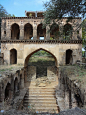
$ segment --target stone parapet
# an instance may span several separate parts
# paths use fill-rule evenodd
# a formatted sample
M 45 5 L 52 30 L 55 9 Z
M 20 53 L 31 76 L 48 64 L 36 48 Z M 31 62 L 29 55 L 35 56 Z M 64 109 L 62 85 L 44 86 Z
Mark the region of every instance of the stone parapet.
M 57 43 L 62 44 L 82 44 L 82 40 L 68 40 L 70 41 L 62 40 L 58 41 L 60 40 L 1 40 L 1 43 L 25 43 L 34 44 L 32 43 L 37 44 L 35 43 L 40 44 L 45 44 L 43 43 L 48 44 L 59 44 Z

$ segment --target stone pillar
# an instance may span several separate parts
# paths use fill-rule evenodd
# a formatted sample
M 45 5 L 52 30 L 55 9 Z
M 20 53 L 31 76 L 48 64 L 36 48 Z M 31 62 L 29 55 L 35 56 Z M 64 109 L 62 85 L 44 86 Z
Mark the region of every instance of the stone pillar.
M 63 30 L 64 27 L 61 23 L 59 26 L 60 37 L 59 35 L 59 40 L 63 40 L 64 39 Z
M 46 40 L 50 40 L 50 37 L 49 26 L 46 26 Z
M 10 96 L 11 101 L 13 97 L 14 99 L 14 77 L 12 75 L 11 83 L 11 85 Z
M 20 28 L 20 35 L 19 40 L 23 40 L 24 38 L 24 25 L 21 25 Z
M 67 88 L 65 91 L 65 109 L 69 109 L 69 92 Z
M 74 96 L 74 93 L 72 93 L 71 96 L 72 104 L 72 108 L 78 107 L 77 106 L 77 102 Z
M 24 70 L 22 68 L 22 74 L 20 76 L 20 89 L 23 89 L 24 87 Z
M 34 23 L 33 28 L 33 40 L 37 40 L 37 24 Z
M 11 38 L 11 27 L 12 26 L 8 25 L 6 27 L 6 40 L 10 40 Z
M 24 68 L 24 81 L 26 84 L 27 80 L 27 68 Z

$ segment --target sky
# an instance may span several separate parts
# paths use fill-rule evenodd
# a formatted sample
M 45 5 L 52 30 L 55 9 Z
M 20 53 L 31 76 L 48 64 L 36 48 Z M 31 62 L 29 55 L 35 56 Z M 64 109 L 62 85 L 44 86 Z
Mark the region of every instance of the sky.
M 5 8 L 9 15 L 10 13 L 12 15 L 13 14 L 17 17 L 24 17 L 25 15 L 25 10 L 28 11 L 44 11 L 44 8 L 43 3 L 47 2 L 45 1 L 50 1 L 48 0 L 0 0 L 0 4 Z

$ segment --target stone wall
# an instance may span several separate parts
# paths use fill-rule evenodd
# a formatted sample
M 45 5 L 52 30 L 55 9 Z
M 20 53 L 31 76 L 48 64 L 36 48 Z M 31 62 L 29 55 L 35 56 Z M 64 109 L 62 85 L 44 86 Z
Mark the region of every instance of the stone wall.
M 56 66 L 63 65 L 65 65 L 66 61 L 66 50 L 70 49 L 70 51 L 71 49 L 73 53 L 72 54 L 73 60 L 72 64 L 75 64 L 77 60 L 83 61 L 82 60 L 82 44 L 70 44 L 72 45 L 68 44 L 56 44 L 58 43 L 54 44 L 42 44 L 38 43 L 40 44 L 35 44 L 31 43 L 31 44 L 26 43 L 22 43 L 18 44 L 20 43 L 16 44 L 18 43 L 12 43 L 10 46 L 10 43 L 4 44 L 6 43 L 2 43 L 1 46 L 1 51 L 4 55 L 4 63 L 9 64 L 10 64 L 10 51 L 11 49 L 15 49 L 17 52 L 17 64 L 24 64 L 22 65 L 27 66 L 29 58 L 31 55 L 31 54 L 35 53 L 35 52 L 40 50 L 44 50 L 48 52 L 53 55 L 53 58 L 54 56 L 56 62 Z
M 66 73 L 65 75 L 65 73 L 62 68 L 62 71 L 60 68 L 59 73 L 59 80 L 58 78 L 59 82 L 59 85 L 57 89 L 56 90 L 56 96 L 58 104 L 58 106 L 59 106 L 61 111 L 65 109 L 70 109 L 71 108 L 78 107 L 83 108 L 81 107 L 86 108 L 86 91 L 83 87 L 83 89 L 79 86 L 80 85 L 70 79 Z
M 13 17 L 15 18 L 11 17 L 13 18 L 7 17 L 9 18 L 2 18 L 2 24 L 1 31 L 2 31 L 1 35 L 1 39 L 4 40 L 6 39 L 7 40 L 13 39 L 11 37 L 11 32 L 13 24 L 15 23 L 19 26 L 20 32 L 20 38 L 18 39 L 22 40 L 25 39 L 24 32 L 25 28 L 24 28 L 27 23 L 29 23 L 32 27 L 33 31 L 33 35 L 32 35 L 34 40 L 36 40 L 38 36 L 37 33 L 38 33 L 37 30 L 38 25 L 42 22 L 43 22 L 44 19 L 39 17 L 35 19 L 36 18 L 32 18 L 32 19 L 28 17 Z M 75 30 L 77 28 L 76 25 L 76 24 L 79 25 L 81 24 L 81 18 L 74 18 L 76 19 L 72 19 L 72 21 L 68 22 L 69 24 L 73 26 L 73 30 Z M 59 26 L 59 31 L 62 31 L 65 24 L 67 24 L 67 18 L 62 18 L 61 21 L 56 22 Z M 77 31 L 73 31 L 73 34 L 72 39 L 76 40 L 76 39 L 80 38 L 81 40 L 82 34 L 82 29 L 78 30 L 79 32 L 78 36 L 77 34 Z M 46 39 L 50 39 L 50 33 L 47 33 L 47 32 L 49 29 L 49 27 L 46 27 Z M 60 38 L 58 39 L 62 39 L 64 38 Z
M 0 65 L 3 65 L 4 63 L 4 59 L 3 54 L 0 54 Z
M 56 81 L 57 73 L 57 68 L 54 66 L 50 66 L 48 67 L 47 68 L 47 76 L 50 82 L 51 81 Z
M 34 66 L 28 66 L 28 70 L 27 77 L 27 82 L 33 80 L 31 81 L 36 80 L 36 67 Z

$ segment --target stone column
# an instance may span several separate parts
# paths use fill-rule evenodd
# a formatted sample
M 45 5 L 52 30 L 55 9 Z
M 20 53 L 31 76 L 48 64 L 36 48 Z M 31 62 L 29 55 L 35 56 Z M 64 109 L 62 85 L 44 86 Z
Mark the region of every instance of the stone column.
M 74 96 L 74 93 L 72 93 L 71 96 L 72 104 L 72 108 L 78 107 L 77 106 L 77 102 Z
M 64 39 L 63 30 L 64 27 L 61 23 L 59 26 L 60 37 L 59 35 L 59 40 L 63 40 Z
M 11 27 L 12 26 L 8 25 L 6 27 L 6 40 L 10 40 L 11 38 Z
M 23 40 L 24 38 L 24 25 L 21 25 L 20 28 L 20 35 L 19 40 Z
M 24 70 L 22 70 L 22 74 L 20 78 L 20 89 L 23 89 L 24 87 Z
M 69 90 L 67 88 L 65 91 L 65 109 L 69 109 Z
M 10 96 L 11 101 L 13 97 L 14 99 L 14 76 L 12 75 L 11 83 Z
M 46 40 L 50 40 L 50 37 L 49 26 L 46 26 Z
M 33 40 L 37 40 L 37 24 L 34 23 L 33 28 Z

